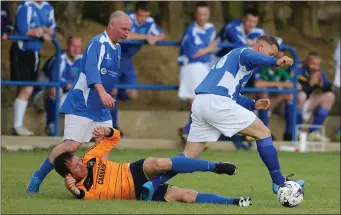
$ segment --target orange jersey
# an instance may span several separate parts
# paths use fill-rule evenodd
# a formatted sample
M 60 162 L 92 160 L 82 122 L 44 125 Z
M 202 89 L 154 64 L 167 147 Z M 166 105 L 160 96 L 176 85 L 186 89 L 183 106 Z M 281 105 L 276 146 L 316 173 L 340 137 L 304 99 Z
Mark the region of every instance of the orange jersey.
M 132 175 L 130 171 L 128 163 L 118 163 L 107 160 L 103 160 L 103 156 L 110 152 L 113 147 L 119 142 L 120 138 L 120 132 L 114 128 L 114 133 L 112 137 L 103 138 L 100 142 L 91 147 L 88 152 L 84 154 L 82 160 L 84 164 L 88 169 L 88 173 L 87 177 L 83 179 L 75 185 L 81 190 L 81 196 L 78 198 L 89 199 L 124 199 L 131 200 L 135 199 L 135 189 L 133 180 Z

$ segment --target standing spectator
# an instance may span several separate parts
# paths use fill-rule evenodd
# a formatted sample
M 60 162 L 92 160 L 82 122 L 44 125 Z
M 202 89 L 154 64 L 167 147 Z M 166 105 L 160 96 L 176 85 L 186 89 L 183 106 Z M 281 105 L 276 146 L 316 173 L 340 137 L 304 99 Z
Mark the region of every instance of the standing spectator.
M 298 119 L 297 124 L 301 124 L 302 120 L 308 120 L 314 112 L 314 116 L 313 125 L 323 125 L 325 120 L 328 116 L 329 112 L 333 105 L 335 97 L 334 93 L 332 91 L 332 84 L 321 69 L 321 59 L 318 53 L 314 52 L 310 52 L 307 57 L 303 66 L 302 66 L 298 80 L 302 88 L 298 96 Z M 319 141 L 323 140 L 328 141 L 328 138 L 321 135 L 321 134 L 317 128 L 310 128 L 308 136 L 308 140 L 315 141 Z M 286 140 L 291 140 L 291 129 L 286 131 L 285 136 Z M 292 104 L 288 104 L 287 106 L 289 114 L 292 109 Z M 293 117 L 289 116 L 288 119 Z M 320 91 L 315 91 L 318 89 Z
M 335 69 L 335 75 L 333 85 L 333 90 L 336 96 L 336 100 L 338 105 L 339 111 L 340 114 L 340 39 L 334 53 Z M 340 124 L 336 135 L 336 140 L 339 141 L 340 141 L 340 135 L 341 129 Z
M 8 7 L 8 2 L 6 1 L 1 1 L 1 38 L 4 40 L 6 40 L 8 36 L 12 34 L 13 29 L 12 22 L 10 14 Z
M 40 50 L 44 40 L 51 41 L 52 37 L 55 35 L 56 27 L 53 8 L 48 2 L 42 1 L 30 2 L 32 1 L 24 1 L 18 7 L 16 16 L 15 31 L 16 35 L 36 37 L 38 39 L 31 41 L 13 41 L 10 52 L 11 72 L 11 80 L 16 81 L 36 81 L 37 78 L 40 60 Z M 33 91 L 33 86 L 23 86 L 18 88 L 18 95 L 14 102 L 14 115 L 13 134 L 26 136 L 33 135 L 33 132 L 23 127 L 23 121 L 29 97 L 30 97 Z
M 82 41 L 80 37 L 70 36 L 67 41 L 67 47 L 66 51 L 61 54 L 60 59 L 60 67 L 58 72 L 57 69 L 57 65 L 58 61 L 57 56 L 53 56 L 48 59 L 44 65 L 42 74 L 47 81 L 58 81 L 58 75 L 60 75 L 60 81 L 61 85 L 60 94 L 60 106 L 62 105 L 69 91 L 72 87 L 73 83 L 81 69 L 82 51 Z M 49 87 L 45 89 L 43 87 L 34 97 L 34 104 L 41 108 L 41 109 L 45 109 L 47 116 L 45 129 L 48 135 L 51 136 L 54 134 L 55 124 L 55 113 L 56 87 Z
M 195 89 L 202 81 L 206 76 L 210 70 L 210 66 L 212 62 L 212 57 L 217 45 L 217 41 L 215 39 L 216 33 L 214 25 L 208 22 L 210 15 L 210 11 L 206 2 L 198 2 L 196 5 L 195 22 L 188 26 L 181 40 L 181 45 L 180 54 L 178 58 L 178 62 L 180 66 L 180 82 L 178 94 L 180 99 L 189 101 L 190 105 L 192 104 L 195 96 Z M 185 141 L 189 132 L 191 123 L 191 117 L 189 117 L 189 121 L 185 127 L 178 129 L 183 140 Z
M 148 44 L 153 45 L 159 41 L 164 39 L 164 34 L 162 29 L 156 25 L 155 21 L 150 15 L 150 10 L 148 2 L 136 2 L 135 12 L 129 11 L 127 12 L 132 22 L 132 28 L 130 33 L 129 31 L 128 39 L 133 40 L 146 40 Z M 142 45 L 130 45 L 122 44 L 122 55 L 120 69 L 120 75 L 121 75 L 119 83 L 122 84 L 137 84 L 137 76 L 132 60 L 133 56 L 139 51 Z M 136 89 L 120 89 L 119 91 L 115 90 L 113 94 L 120 100 L 133 99 L 137 97 L 137 93 Z M 113 126 L 114 128 L 118 129 L 117 116 L 118 116 L 117 111 L 117 102 L 115 108 L 111 111 L 112 116 Z

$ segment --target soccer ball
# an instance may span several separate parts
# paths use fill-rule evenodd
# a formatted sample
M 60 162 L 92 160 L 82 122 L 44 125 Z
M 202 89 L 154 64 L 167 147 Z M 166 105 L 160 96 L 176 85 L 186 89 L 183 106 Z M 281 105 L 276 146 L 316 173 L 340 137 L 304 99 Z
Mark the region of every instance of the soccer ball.
M 279 188 L 277 194 L 277 198 L 281 204 L 285 207 L 295 207 L 302 203 L 304 198 L 304 191 L 302 187 L 297 183 L 294 181 L 285 181 Z

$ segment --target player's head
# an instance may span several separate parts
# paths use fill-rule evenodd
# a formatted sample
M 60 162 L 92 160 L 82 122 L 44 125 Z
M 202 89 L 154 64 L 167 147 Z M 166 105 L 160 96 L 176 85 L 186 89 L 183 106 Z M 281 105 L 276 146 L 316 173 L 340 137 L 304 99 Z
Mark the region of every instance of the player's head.
M 244 12 L 243 22 L 244 26 L 244 29 L 246 33 L 248 33 L 254 28 L 257 26 L 259 19 L 259 13 L 257 9 L 253 8 L 247 8 Z
M 71 174 L 72 177 L 77 181 L 79 181 L 87 176 L 88 172 L 87 168 L 86 168 L 81 159 L 73 155 L 72 152 L 65 152 L 56 157 L 54 161 L 54 167 L 57 173 L 60 175 L 64 178 L 65 178 L 67 174 Z
M 196 21 L 199 25 L 203 27 L 208 21 L 210 17 L 210 11 L 207 3 L 205 2 L 199 2 L 196 4 L 196 8 L 195 17 Z
M 80 37 L 74 36 L 69 36 L 67 40 L 67 52 L 69 57 L 73 59 L 78 55 L 82 53 L 82 39 Z
M 150 15 L 150 11 L 149 4 L 147 1 L 139 1 L 141 2 L 137 2 L 135 8 L 135 14 L 137 22 L 141 25 L 145 24 L 147 19 Z
M 252 48 L 256 51 L 264 54 L 269 56 L 273 56 L 275 57 L 279 51 L 279 45 L 276 39 L 273 37 L 269 35 L 263 35 L 259 37 L 258 37 L 255 44 L 254 44 Z
M 316 52 L 310 52 L 307 57 L 306 60 L 306 65 L 308 69 L 309 72 L 311 73 L 315 72 L 319 72 L 321 67 L 321 59 L 320 55 Z
M 108 27 L 106 31 L 111 40 L 115 43 L 119 43 L 126 39 L 128 36 L 128 32 L 130 31 L 131 27 L 131 22 L 130 18 L 127 14 L 122 11 L 115 11 L 110 15 Z

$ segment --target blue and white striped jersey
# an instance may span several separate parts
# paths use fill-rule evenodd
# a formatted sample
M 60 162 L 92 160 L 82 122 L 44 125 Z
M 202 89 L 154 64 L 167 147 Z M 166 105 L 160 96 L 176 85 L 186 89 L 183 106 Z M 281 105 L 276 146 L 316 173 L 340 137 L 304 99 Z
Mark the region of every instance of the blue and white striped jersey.
M 74 84 L 60 110 L 61 113 L 70 114 L 86 117 L 95 121 L 103 122 L 104 121 L 111 120 L 110 110 L 105 107 L 102 102 L 96 89 L 91 85 L 96 84 L 102 84 L 106 92 L 110 94 L 118 80 L 119 76 L 119 69 L 121 54 L 121 46 L 117 43 L 114 45 L 110 40 L 105 31 L 103 33 L 93 38 L 88 44 L 86 49 L 85 49 L 81 63 L 81 70 Z
M 132 22 L 131 32 L 141 34 L 151 35 L 155 36 L 159 36 L 163 31 L 159 26 L 157 26 L 153 18 L 152 17 L 148 17 L 146 21 L 147 22 L 142 25 L 141 25 L 137 22 L 135 14 L 131 11 L 126 11 L 129 16 Z M 121 44 L 122 54 L 122 56 L 127 57 L 132 57 L 139 51 L 142 46 L 143 45 L 135 45 L 133 46 L 129 45 Z
M 187 28 L 182 38 L 181 43 L 180 53 L 178 59 L 178 65 L 185 65 L 191 63 L 199 62 L 206 63 L 210 63 L 213 55 L 210 52 L 198 58 L 192 58 L 200 49 L 205 48 L 209 45 L 211 41 L 215 39 L 216 33 L 214 25 L 211 23 L 206 23 L 204 29 L 199 26 L 195 21 Z
M 236 48 L 227 54 L 216 63 L 211 69 L 209 73 L 196 89 L 195 92 L 197 94 L 212 94 L 229 97 L 245 108 L 252 110 L 254 106 L 255 101 L 247 98 L 239 94 L 242 88 L 243 88 L 251 76 L 253 71 L 263 66 L 276 66 L 277 62 L 276 58 L 265 55 L 257 52 L 250 48 Z
M 53 29 L 55 35 L 56 30 L 56 26 L 53 7 L 47 2 L 43 1 L 40 6 L 38 3 L 31 1 L 26 1 L 21 3 L 18 7 L 16 14 L 15 31 L 16 35 L 25 36 L 27 32 L 31 29 L 39 27 L 44 27 L 48 28 Z M 18 45 L 21 50 L 36 51 L 40 51 L 44 40 L 38 39 L 33 41 L 17 41 Z

